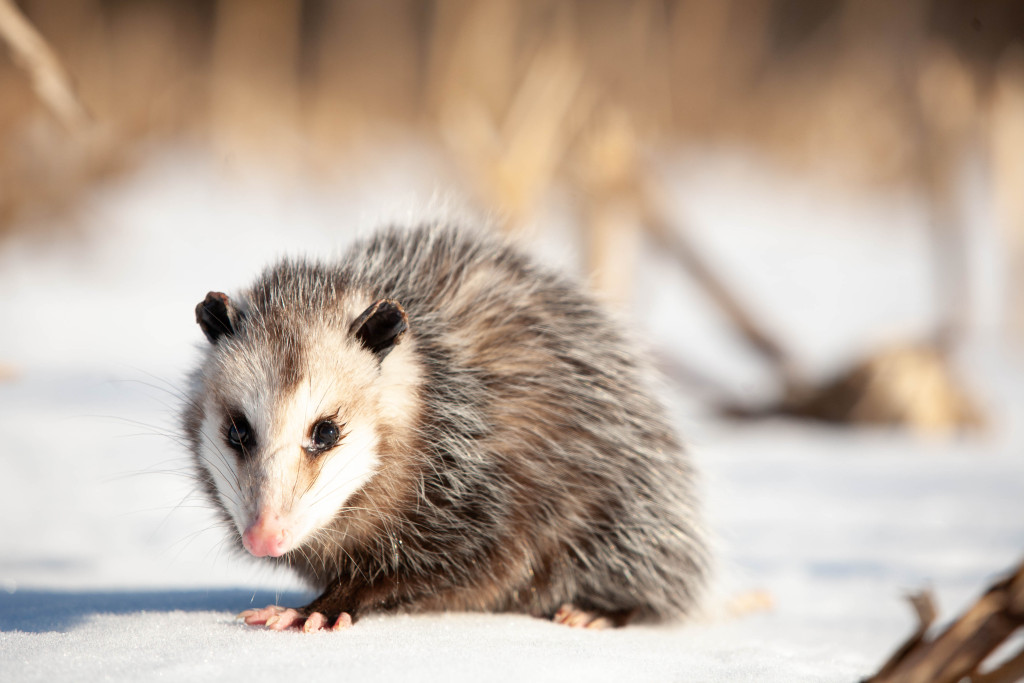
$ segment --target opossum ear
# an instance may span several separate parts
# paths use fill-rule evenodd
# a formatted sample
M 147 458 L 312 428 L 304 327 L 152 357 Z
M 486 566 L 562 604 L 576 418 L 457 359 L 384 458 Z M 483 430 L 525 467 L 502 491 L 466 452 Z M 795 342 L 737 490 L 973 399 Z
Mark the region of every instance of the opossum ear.
M 408 318 L 405 311 L 397 301 L 389 299 L 382 299 L 375 302 L 354 320 L 350 328 L 350 332 L 366 349 L 373 352 L 381 362 L 400 341 L 403 335 L 408 328 Z
M 196 306 L 196 319 L 208 340 L 212 343 L 216 343 L 221 336 L 234 334 L 241 314 L 226 294 L 219 292 L 209 292 L 204 300 Z

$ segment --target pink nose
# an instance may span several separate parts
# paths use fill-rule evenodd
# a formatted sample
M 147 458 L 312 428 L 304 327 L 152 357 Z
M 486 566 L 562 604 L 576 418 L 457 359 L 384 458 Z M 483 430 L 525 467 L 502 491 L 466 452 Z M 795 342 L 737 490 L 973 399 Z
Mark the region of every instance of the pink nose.
M 258 517 L 245 531 L 242 536 L 243 545 L 253 556 L 260 557 L 268 556 L 278 557 L 284 554 L 289 548 L 291 537 L 290 531 L 282 526 L 278 515 L 263 512 Z

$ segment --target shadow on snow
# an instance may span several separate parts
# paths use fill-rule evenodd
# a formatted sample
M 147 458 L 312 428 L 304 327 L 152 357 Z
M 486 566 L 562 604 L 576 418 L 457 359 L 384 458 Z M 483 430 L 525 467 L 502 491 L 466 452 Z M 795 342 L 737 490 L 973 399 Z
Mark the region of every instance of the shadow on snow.
M 212 589 L 204 590 L 111 591 L 107 592 L 76 591 L 19 590 L 11 594 L 0 592 L 0 632 L 22 631 L 35 633 L 68 631 L 96 615 L 111 614 L 120 615 L 144 612 L 207 611 L 236 613 L 251 607 L 262 607 L 268 604 L 302 605 L 309 601 L 310 595 L 299 592 L 250 591 L 239 589 Z

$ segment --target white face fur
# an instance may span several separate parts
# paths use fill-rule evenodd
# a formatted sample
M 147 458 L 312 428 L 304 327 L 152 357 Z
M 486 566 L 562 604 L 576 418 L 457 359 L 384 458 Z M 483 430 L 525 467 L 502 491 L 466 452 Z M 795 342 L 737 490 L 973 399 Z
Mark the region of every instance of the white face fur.
M 280 554 L 298 547 L 337 516 L 351 496 L 373 476 L 380 464 L 378 452 L 379 424 L 397 427 L 410 424 L 416 410 L 415 388 L 420 379 L 412 348 L 413 340 L 405 338 L 381 361 L 346 334 L 327 329 L 307 337 L 299 383 L 287 389 L 279 388 L 270 368 L 254 362 L 218 374 L 218 392 L 206 392 L 202 426 L 203 441 L 198 458 L 215 485 L 219 499 L 241 536 L 263 516 L 288 533 Z M 241 456 L 228 444 L 229 411 L 245 416 L 254 438 L 254 447 Z M 335 446 L 320 453 L 311 453 L 316 424 L 326 419 L 336 424 L 341 434 Z

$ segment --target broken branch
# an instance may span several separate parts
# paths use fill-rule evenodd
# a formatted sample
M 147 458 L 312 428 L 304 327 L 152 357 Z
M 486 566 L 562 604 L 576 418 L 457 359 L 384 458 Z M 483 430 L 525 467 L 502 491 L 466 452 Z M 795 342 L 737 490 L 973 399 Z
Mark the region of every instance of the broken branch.
M 925 636 L 930 621 L 927 617 L 934 618 L 934 608 L 929 597 L 925 596 L 926 604 L 921 605 L 921 596 L 911 600 L 918 614 L 919 624 L 915 634 L 902 645 L 875 676 L 866 679 L 865 683 L 956 683 L 965 679 L 975 683 L 1005 683 L 1019 679 L 1024 670 L 1024 652 L 1020 652 L 992 671 L 983 674 L 978 670 L 990 654 L 1024 624 L 1024 562 L 1011 575 L 997 582 L 959 618 L 930 641 Z

